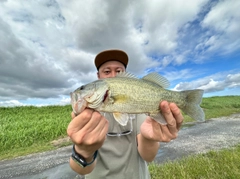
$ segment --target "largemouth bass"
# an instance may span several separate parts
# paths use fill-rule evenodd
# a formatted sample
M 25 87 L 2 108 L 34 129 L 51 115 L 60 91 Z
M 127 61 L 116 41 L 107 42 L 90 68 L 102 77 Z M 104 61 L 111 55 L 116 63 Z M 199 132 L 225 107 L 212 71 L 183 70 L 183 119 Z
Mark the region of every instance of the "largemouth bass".
M 94 109 L 100 112 L 108 112 L 112 113 L 116 121 L 123 126 L 126 125 L 132 114 L 137 114 L 144 113 L 146 114 L 161 124 L 167 124 L 161 113 L 159 106 L 160 102 L 164 100 L 169 102 L 173 102 L 186 114 L 198 121 L 205 121 L 205 115 L 200 105 L 202 100 L 203 90 L 198 89 L 194 90 L 180 91 L 181 92 L 164 89 L 169 86 L 168 80 L 157 73 L 151 73 L 140 79 L 131 74 L 126 72 L 121 72 L 113 78 L 100 79 L 91 83 L 81 86 L 71 93 L 71 102 L 74 114 L 80 114 L 86 107 Z

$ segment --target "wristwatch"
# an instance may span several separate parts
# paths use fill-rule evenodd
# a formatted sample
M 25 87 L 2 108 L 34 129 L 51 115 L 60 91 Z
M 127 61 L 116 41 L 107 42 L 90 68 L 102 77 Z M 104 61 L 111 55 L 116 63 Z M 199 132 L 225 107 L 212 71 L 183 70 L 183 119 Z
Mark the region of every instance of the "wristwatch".
M 75 144 L 74 143 L 72 150 L 72 154 L 71 156 L 74 161 L 79 165 L 83 167 L 83 168 L 92 164 L 95 160 L 97 156 L 98 152 L 98 150 L 96 150 L 93 156 L 93 159 L 90 163 L 86 162 L 85 158 L 81 156 L 81 155 L 76 152 L 75 148 Z

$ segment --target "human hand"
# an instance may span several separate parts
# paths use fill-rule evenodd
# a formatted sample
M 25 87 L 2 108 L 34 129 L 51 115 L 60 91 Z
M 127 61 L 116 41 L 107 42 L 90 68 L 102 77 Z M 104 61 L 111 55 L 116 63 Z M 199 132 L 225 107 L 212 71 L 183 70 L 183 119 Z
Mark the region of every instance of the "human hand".
M 152 141 L 164 142 L 168 142 L 177 137 L 178 133 L 179 130 L 183 121 L 183 117 L 180 110 L 175 103 L 169 103 L 166 101 L 162 101 L 159 106 L 163 116 L 165 119 L 167 123 L 166 125 L 159 124 L 159 123 L 149 117 L 147 117 L 147 118 L 141 126 L 141 133 L 144 138 L 149 140 Z
M 102 146 L 104 141 L 105 141 L 106 135 L 108 131 L 108 123 L 107 119 L 103 117 L 100 113 L 91 109 L 86 109 L 77 116 L 72 112 L 71 117 L 72 115 L 72 120 L 69 124 L 67 129 L 67 133 L 75 145 L 75 148 L 76 152 L 83 156 L 86 159 L 91 158 L 96 150 L 97 150 Z

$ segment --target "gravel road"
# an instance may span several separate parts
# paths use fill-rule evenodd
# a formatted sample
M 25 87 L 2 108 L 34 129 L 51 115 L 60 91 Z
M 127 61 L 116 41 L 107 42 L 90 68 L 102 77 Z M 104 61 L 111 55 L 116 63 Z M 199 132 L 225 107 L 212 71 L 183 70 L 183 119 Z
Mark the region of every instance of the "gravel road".
M 202 153 L 206 152 L 210 150 L 217 150 L 230 147 L 240 143 L 240 114 L 235 114 L 228 117 L 224 117 L 215 119 L 208 120 L 207 122 L 201 123 L 189 123 L 187 127 L 184 127 L 180 130 L 178 138 L 168 143 L 161 143 L 161 146 L 155 161 L 159 163 L 162 163 L 168 160 L 173 160 L 192 154 Z M 16 179 L 73 179 L 83 178 L 71 170 L 68 164 L 69 157 L 71 153 L 71 146 L 62 148 L 52 151 L 20 157 L 12 160 L 6 160 L 0 161 L 0 179 L 7 179 L 11 178 Z

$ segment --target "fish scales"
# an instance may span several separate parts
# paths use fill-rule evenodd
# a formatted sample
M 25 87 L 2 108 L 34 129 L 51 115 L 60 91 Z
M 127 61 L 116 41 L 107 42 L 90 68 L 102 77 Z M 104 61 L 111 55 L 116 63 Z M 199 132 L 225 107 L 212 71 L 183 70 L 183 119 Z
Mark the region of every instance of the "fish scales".
M 184 99 L 185 95 L 178 92 L 169 91 L 162 88 L 158 85 L 153 84 L 143 80 L 134 79 L 130 78 L 111 78 L 103 80 L 107 83 L 111 92 L 110 98 L 114 98 L 114 103 L 110 103 L 100 108 L 101 111 L 108 112 L 112 112 L 135 113 L 144 113 L 159 112 L 159 103 L 164 100 L 171 102 L 175 102 L 178 106 L 184 106 Z

